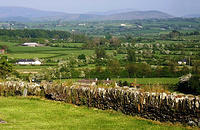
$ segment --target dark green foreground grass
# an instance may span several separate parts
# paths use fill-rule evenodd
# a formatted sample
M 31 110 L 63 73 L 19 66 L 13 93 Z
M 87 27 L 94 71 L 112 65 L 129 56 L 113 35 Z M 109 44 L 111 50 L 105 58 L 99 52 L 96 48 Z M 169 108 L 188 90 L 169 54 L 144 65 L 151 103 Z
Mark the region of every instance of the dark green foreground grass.
M 58 102 L 43 100 L 36 98 L 31 98 L 11 97 L 7 98 L 3 97 L 0 97 L 0 118 L 7 121 L 7 124 L 0 124 L 0 129 L 78 129 L 82 130 L 89 129 L 101 129 L 105 130 L 109 129 L 122 129 L 126 130 L 133 129 L 186 129 L 180 126 L 171 126 L 167 124 L 163 124 L 156 122 L 149 121 L 135 117 L 127 116 L 119 112 L 108 111 L 104 111 L 92 108 L 88 109 L 87 107 L 79 107 L 69 104 Z

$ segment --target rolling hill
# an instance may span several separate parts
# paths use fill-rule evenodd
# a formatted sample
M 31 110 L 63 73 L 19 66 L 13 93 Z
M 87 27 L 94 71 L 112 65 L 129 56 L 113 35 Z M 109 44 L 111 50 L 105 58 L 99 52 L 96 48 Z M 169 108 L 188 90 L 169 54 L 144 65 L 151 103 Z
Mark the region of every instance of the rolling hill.
M 128 9 L 123 9 L 113 10 L 102 12 L 89 12 L 86 14 L 90 14 L 103 15 L 109 15 L 116 14 L 129 12 L 138 11 L 138 10 L 130 8 L 126 8 Z
M 61 12 L 45 11 L 28 8 L 18 7 L 0 7 L 0 21 L 52 21 L 56 20 L 71 21 L 87 21 L 112 20 L 126 20 L 145 19 L 165 19 L 174 17 L 170 15 L 159 11 L 137 11 L 127 10 L 127 12 L 125 11 L 116 11 L 116 13 L 113 12 L 113 11 L 109 13 L 103 13 L 107 15 L 100 15 L 100 13 L 94 14 L 96 13 L 90 14 L 73 14 Z
M 109 15 L 104 17 L 103 19 L 108 20 L 127 20 L 142 19 L 163 19 L 172 18 L 174 17 L 170 15 L 159 11 L 131 11 L 133 12 L 128 12 L 116 14 Z

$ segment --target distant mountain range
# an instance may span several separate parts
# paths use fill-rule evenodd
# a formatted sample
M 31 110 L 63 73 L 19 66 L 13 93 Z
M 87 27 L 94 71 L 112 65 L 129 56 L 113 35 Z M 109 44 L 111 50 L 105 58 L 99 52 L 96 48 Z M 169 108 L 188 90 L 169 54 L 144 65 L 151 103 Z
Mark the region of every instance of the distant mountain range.
M 185 18 L 200 18 L 200 14 L 191 14 L 189 15 L 182 16 Z
M 38 10 L 29 8 L 17 7 L 0 7 L 0 21 L 43 21 L 47 20 L 48 21 L 60 20 L 67 21 L 91 21 L 110 20 L 126 20 L 145 19 L 163 19 L 172 18 L 174 17 L 166 13 L 158 11 L 136 11 L 132 9 L 117 10 L 105 12 L 92 12 L 85 14 L 73 14 L 60 12 L 46 11 Z
M 127 9 L 123 9 L 113 10 L 102 12 L 89 12 L 86 14 L 90 14 L 101 15 L 110 15 L 122 13 L 131 12 L 137 11 L 139 10 L 128 8 Z

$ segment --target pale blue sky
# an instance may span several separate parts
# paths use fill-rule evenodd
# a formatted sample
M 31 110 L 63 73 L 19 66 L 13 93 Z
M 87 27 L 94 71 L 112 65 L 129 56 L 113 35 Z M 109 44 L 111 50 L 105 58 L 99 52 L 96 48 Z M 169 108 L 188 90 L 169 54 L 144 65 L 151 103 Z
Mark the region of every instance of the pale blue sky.
M 140 10 L 156 10 L 163 11 L 176 16 L 180 16 L 188 14 L 199 14 L 200 12 L 200 0 L 0 0 L 0 6 L 10 6 L 29 7 L 44 10 L 48 10 L 64 12 L 73 13 L 84 13 L 93 11 L 98 12 L 113 10 L 130 8 Z

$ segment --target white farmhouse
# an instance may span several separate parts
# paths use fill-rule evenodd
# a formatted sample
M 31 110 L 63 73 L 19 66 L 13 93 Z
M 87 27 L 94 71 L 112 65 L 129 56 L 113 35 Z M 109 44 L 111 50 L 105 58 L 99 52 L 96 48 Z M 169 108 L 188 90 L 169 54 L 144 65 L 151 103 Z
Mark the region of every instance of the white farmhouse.
M 22 46 L 26 46 L 35 47 L 40 45 L 37 43 L 23 43 Z
M 124 24 L 121 24 L 122 27 L 126 27 L 128 25 Z
M 86 26 L 86 24 L 84 23 L 81 23 L 77 25 L 81 26 Z
M 143 26 L 139 25 L 136 26 L 141 29 L 143 28 Z
M 41 65 L 42 64 L 39 60 L 25 59 L 20 59 L 22 60 L 18 60 L 16 64 L 21 65 Z

